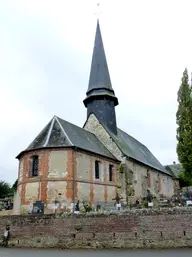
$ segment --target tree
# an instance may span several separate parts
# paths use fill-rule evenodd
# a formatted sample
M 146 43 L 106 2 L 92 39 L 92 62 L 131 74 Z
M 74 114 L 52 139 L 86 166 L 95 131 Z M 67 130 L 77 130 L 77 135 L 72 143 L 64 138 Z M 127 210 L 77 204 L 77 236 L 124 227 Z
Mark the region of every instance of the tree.
M 179 175 L 180 186 L 183 187 L 187 187 L 192 185 L 192 177 L 187 173 L 183 171 L 181 171 Z
M 181 81 L 181 85 L 178 92 L 178 110 L 176 114 L 178 128 L 177 129 L 177 150 L 178 158 L 183 167 L 184 171 L 183 171 L 187 178 L 188 178 L 192 177 L 192 107 L 191 90 L 191 86 L 189 85 L 189 81 L 188 72 L 186 68 L 183 73 L 183 76 Z
M 5 198 L 3 197 L 7 196 L 8 193 L 10 193 L 10 185 L 4 181 L 0 181 L 0 198 Z

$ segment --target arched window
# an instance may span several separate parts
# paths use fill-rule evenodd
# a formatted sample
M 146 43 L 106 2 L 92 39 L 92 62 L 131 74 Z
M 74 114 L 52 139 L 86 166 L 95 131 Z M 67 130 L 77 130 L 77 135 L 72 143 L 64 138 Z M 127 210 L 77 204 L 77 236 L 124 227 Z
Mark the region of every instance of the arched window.
M 39 162 L 39 157 L 38 156 L 34 156 L 30 159 L 32 159 L 31 172 L 32 177 L 38 176 Z
M 95 163 L 95 179 L 100 179 L 100 162 L 96 160 Z
M 113 165 L 109 165 L 109 181 L 113 181 Z

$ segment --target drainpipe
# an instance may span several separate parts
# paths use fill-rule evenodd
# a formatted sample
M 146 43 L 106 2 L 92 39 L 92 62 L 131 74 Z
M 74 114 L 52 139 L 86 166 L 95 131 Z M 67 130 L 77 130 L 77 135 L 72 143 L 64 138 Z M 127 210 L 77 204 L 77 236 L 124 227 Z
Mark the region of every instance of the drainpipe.
M 128 182 L 128 169 L 126 161 L 129 159 L 125 156 L 124 157 L 124 168 L 125 180 L 126 186 L 125 184 L 126 188 L 126 203 L 128 207 L 128 199 L 129 201 L 128 197 L 129 199 L 128 195 L 128 191 L 129 187 Z
M 125 176 L 126 190 L 126 201 L 128 207 L 128 191 L 129 187 L 128 182 L 128 172 L 126 167 L 125 170 Z M 126 166 L 126 165 L 125 164 L 125 166 Z
M 75 147 L 73 151 L 72 149 L 72 167 L 73 181 L 73 202 L 75 206 L 75 198 L 76 190 L 75 186 L 76 182 L 75 184 L 76 180 L 76 177 L 75 166 L 74 162 L 75 164 L 75 153 L 76 149 Z
M 39 182 L 39 201 L 41 201 L 41 181 L 42 175 L 40 175 Z

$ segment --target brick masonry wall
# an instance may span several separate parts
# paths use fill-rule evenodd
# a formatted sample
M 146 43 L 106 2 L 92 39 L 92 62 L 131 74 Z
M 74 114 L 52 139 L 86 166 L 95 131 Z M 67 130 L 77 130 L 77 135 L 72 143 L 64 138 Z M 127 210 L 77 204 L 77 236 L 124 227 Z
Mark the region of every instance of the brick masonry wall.
M 28 210 L 36 200 L 42 200 L 46 205 L 46 209 L 52 210 L 53 202 L 56 200 L 60 202 L 64 207 L 69 208 L 71 207 L 71 203 L 78 200 L 81 202 L 84 200 L 90 201 L 94 205 L 108 203 L 114 203 L 113 199 L 116 195 L 117 188 L 116 175 L 116 171 L 119 165 L 119 162 L 111 160 L 110 159 L 82 151 L 76 151 L 69 149 L 57 148 L 59 149 L 48 149 L 32 151 L 24 154 L 20 160 L 18 179 L 18 197 L 15 203 L 16 208 L 14 213 L 18 214 L 24 210 Z M 35 155 L 39 155 L 39 176 L 35 177 L 31 177 L 30 172 L 30 158 Z M 101 179 L 95 179 L 94 174 L 95 160 L 100 161 L 101 167 L 100 166 Z M 113 181 L 109 181 L 109 165 L 113 165 Z
M 157 210 L 139 210 L 119 213 L 107 214 L 99 214 L 77 215 L 79 216 L 69 215 L 61 217 L 56 217 L 52 215 L 36 216 L 5 216 L 0 218 L 0 233 L 2 234 L 6 225 L 10 225 L 11 236 L 10 237 L 9 246 L 18 247 L 42 247 L 47 248 L 51 247 L 64 248 L 146 248 L 169 248 L 192 247 L 192 225 L 191 221 L 192 217 L 192 209 L 189 209 Z

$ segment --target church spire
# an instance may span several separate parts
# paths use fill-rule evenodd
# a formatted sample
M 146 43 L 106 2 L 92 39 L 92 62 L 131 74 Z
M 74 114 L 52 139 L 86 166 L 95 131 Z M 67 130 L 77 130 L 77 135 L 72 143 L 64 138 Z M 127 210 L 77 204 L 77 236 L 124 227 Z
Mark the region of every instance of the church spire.
M 91 69 L 90 73 L 89 84 L 87 93 L 94 89 L 104 88 L 108 90 L 112 90 L 111 80 L 110 77 L 107 62 L 104 49 L 101 33 L 100 27 L 99 20 L 97 20 L 97 25 L 95 38 L 93 54 L 92 59 Z
M 99 21 L 97 18 L 97 23 L 95 39 L 93 53 L 90 73 L 88 89 L 86 94 L 87 96 L 84 102 L 85 107 L 87 107 L 87 116 L 93 112 L 99 120 L 101 122 L 109 128 L 112 132 L 117 133 L 116 123 L 115 106 L 118 105 L 118 100 L 115 95 L 114 90 L 113 90 L 109 73 L 107 62 L 102 39 Z

